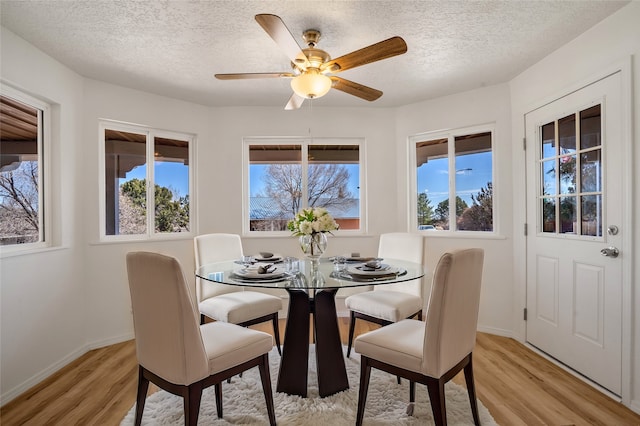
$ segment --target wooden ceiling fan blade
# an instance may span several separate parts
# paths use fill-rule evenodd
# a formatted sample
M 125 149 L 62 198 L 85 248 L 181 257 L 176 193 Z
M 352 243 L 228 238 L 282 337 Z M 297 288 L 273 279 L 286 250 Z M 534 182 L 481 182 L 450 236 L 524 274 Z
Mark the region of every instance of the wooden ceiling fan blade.
M 231 80 L 250 79 L 273 78 L 290 78 L 294 77 L 294 74 L 287 72 L 280 72 L 278 73 L 239 73 L 219 74 L 215 74 L 215 78 L 222 80 Z
M 302 105 L 305 99 L 305 98 L 300 96 L 295 93 L 293 93 L 285 107 L 285 110 L 292 110 L 299 109 Z
M 346 93 L 360 98 L 369 101 L 374 101 L 381 97 L 383 93 L 382 91 L 368 87 L 364 85 L 335 76 L 331 76 L 332 83 L 332 88 L 342 91 Z
M 278 45 L 285 53 L 290 60 L 304 70 L 310 65 L 306 56 L 280 17 L 272 14 L 259 14 L 254 17 L 258 23 L 264 30 Z
M 329 61 L 322 65 L 321 69 L 334 73 L 338 72 L 395 56 L 406 53 L 407 49 L 406 42 L 400 37 L 396 36 L 358 50 Z

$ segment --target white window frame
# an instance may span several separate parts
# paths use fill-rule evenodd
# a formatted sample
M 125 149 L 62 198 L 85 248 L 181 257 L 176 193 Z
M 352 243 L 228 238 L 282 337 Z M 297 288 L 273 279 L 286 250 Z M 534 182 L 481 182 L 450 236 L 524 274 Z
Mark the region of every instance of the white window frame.
M 191 239 L 197 234 L 195 228 L 196 216 L 195 184 L 194 180 L 195 174 L 194 168 L 196 155 L 196 138 L 194 134 L 152 128 L 152 127 L 109 120 L 99 120 L 99 215 L 99 241 L 106 242 L 153 240 Z M 105 177 L 106 173 L 105 166 L 105 130 L 115 130 L 146 135 L 147 141 L 145 145 L 147 170 L 146 177 L 147 217 L 146 230 L 144 234 L 106 235 L 106 210 Z M 155 233 L 154 192 L 155 185 L 154 170 L 154 146 L 153 142 L 155 137 L 185 140 L 189 143 L 189 232 Z
M 250 154 L 249 145 L 301 145 L 302 149 L 301 163 L 302 169 L 302 178 L 305 195 L 307 194 L 308 163 L 306 155 L 309 145 L 359 145 L 359 180 L 360 184 L 359 197 L 360 228 L 356 230 L 342 230 L 332 231 L 333 235 L 346 236 L 352 235 L 356 236 L 365 235 L 368 229 L 366 215 L 366 189 L 365 138 L 359 137 L 306 138 L 302 137 L 248 137 L 243 139 L 242 154 L 243 163 L 242 200 L 242 228 L 243 236 L 252 237 L 291 237 L 291 231 L 250 231 L 250 224 L 249 204 L 250 194 L 249 169 Z M 307 196 L 303 197 L 302 208 L 307 208 Z
M 38 110 L 38 165 L 39 240 L 38 242 L 0 246 L 0 253 L 2 257 L 45 249 L 53 246 L 53 234 L 52 230 L 53 222 L 52 205 L 52 184 L 51 136 L 51 105 L 14 87 L 9 85 L 4 81 L 0 81 L 0 93 L 4 96 L 9 97 L 28 105 Z
M 496 153 L 496 138 L 495 123 L 488 123 L 466 127 L 433 131 L 416 134 L 409 137 L 407 146 L 409 170 L 408 200 L 410 204 L 408 222 L 410 231 L 436 237 L 494 238 L 499 235 L 498 204 L 496 178 L 497 174 Z M 447 139 L 449 176 L 449 218 L 450 228 L 456 228 L 455 187 L 455 173 L 449 172 L 455 169 L 455 137 L 462 136 L 491 132 L 492 187 L 493 231 L 471 231 L 454 229 L 433 231 L 429 230 L 417 230 L 417 167 L 416 143 L 438 139 Z

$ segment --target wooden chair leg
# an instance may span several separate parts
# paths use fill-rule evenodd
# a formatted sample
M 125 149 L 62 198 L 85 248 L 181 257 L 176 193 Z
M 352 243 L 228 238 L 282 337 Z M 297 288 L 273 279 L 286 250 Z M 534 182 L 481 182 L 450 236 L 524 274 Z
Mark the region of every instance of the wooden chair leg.
M 274 403 L 269 368 L 269 364 L 268 355 L 264 353 L 261 364 L 259 364 L 259 368 L 263 390 L 265 397 L 269 420 L 270 426 L 275 426 L 276 424 Z
M 410 381 L 409 390 L 409 404 L 407 408 L 406 412 L 408 416 L 413 416 L 415 403 L 415 383 L 414 381 Z
M 280 341 L 279 326 L 278 317 L 277 312 L 272 319 L 274 334 L 276 344 L 279 355 L 282 356 L 281 345 Z
M 351 351 L 353 340 L 355 325 L 356 318 L 355 317 L 354 311 L 350 311 L 350 318 L 349 333 L 348 342 L 347 357 L 349 357 Z
M 214 385 L 215 393 L 215 397 L 217 413 L 218 418 L 223 418 L 223 414 L 222 395 L 222 383 L 218 383 Z
M 146 400 L 147 393 L 149 385 L 149 380 L 144 377 L 143 367 L 139 365 L 138 373 L 138 380 L 137 397 L 135 419 L 135 425 L 138 426 L 140 425 Z
M 469 397 L 474 423 L 476 426 L 480 426 L 480 423 L 475 388 L 473 372 L 472 361 L 472 354 L 470 354 L 468 364 L 464 368 L 465 380 Z
M 202 383 L 198 382 L 189 386 L 185 395 L 184 396 L 184 406 L 185 426 L 197 426 L 201 401 L 202 393 L 203 392 Z
M 371 366 L 369 364 L 368 358 L 363 356 L 361 359 L 361 366 L 359 392 L 357 412 L 356 422 L 356 426 L 361 426 L 363 421 L 364 412 L 370 379 L 371 370 Z
M 435 379 L 427 383 L 428 392 L 432 409 L 434 420 L 436 426 L 447 426 L 445 397 L 444 392 L 444 381 Z

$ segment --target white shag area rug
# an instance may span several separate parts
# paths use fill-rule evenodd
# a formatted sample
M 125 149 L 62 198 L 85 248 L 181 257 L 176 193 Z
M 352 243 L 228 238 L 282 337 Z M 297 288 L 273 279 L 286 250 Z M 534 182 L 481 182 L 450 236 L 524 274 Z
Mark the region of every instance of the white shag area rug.
M 350 358 L 345 357 L 350 389 L 321 399 L 318 394 L 314 348 L 311 344 L 309 353 L 308 397 L 304 398 L 275 392 L 280 358 L 275 348 L 269 353 L 271 378 L 273 386 L 277 425 L 350 426 L 355 423 L 357 408 L 360 367 L 359 355 L 353 351 Z M 426 386 L 416 384 L 416 400 L 413 417 L 406 414 L 409 397 L 409 382 L 403 379 L 401 385 L 397 384 L 396 377 L 375 369 L 372 370 L 364 418 L 364 426 L 381 425 L 434 425 Z M 198 425 L 269 425 L 258 368 L 254 367 L 242 375 L 233 377 L 230 384 L 224 382 L 222 386 L 223 400 L 223 419 L 217 419 L 215 402 L 214 387 L 205 389 L 202 399 Z M 183 399 L 161 390 L 149 396 L 146 401 L 141 425 L 184 426 Z M 448 425 L 474 425 L 466 388 L 450 382 L 445 387 Z M 497 425 L 483 403 L 478 400 L 479 415 L 483 426 Z M 134 425 L 135 405 L 122 421 L 121 426 Z

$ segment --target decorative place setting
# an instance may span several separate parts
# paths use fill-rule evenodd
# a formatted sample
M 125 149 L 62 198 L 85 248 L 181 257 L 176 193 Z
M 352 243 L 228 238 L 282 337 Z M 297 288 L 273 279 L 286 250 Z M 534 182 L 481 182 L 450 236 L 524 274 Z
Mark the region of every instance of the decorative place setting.
M 274 282 L 281 281 L 285 275 L 286 269 L 281 265 L 276 265 L 282 263 L 282 256 L 277 256 L 269 252 L 259 252 L 260 257 L 254 256 L 242 256 L 241 260 L 234 262 L 244 265 L 243 268 L 234 270 L 230 275 L 231 278 L 243 282 Z
M 336 256 L 334 259 L 334 270 L 332 277 L 340 279 L 348 279 L 354 281 L 373 281 L 391 279 L 406 274 L 406 270 L 383 263 L 381 258 L 374 258 L 366 262 L 362 262 L 355 264 L 350 264 L 347 258 Z
M 270 252 L 268 252 L 263 251 L 258 253 L 258 255 L 254 255 L 253 258 L 256 262 L 267 262 L 278 263 L 283 261 L 283 256 L 279 254 L 275 254 Z

